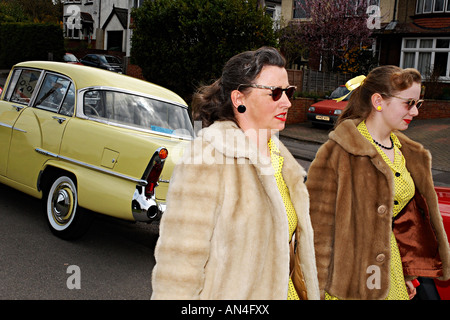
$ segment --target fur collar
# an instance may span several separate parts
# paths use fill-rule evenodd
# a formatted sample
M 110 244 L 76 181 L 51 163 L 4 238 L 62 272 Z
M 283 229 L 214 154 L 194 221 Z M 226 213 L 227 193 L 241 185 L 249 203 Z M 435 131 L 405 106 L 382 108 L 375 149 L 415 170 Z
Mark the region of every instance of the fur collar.
M 255 159 L 259 153 L 255 144 L 251 142 L 241 129 L 237 125 L 237 124 L 231 121 L 217 121 L 208 127 L 201 130 L 198 135 L 205 142 L 211 144 L 214 148 L 225 156 L 231 158 L 240 158 Z
M 388 166 L 382 159 L 375 147 L 365 138 L 358 132 L 357 125 L 361 122 L 360 118 L 355 120 L 346 120 L 336 127 L 336 129 L 329 134 L 329 138 L 337 143 L 347 152 L 356 156 L 367 156 L 371 158 L 373 164 L 381 171 L 387 175 L 390 182 L 393 178 Z M 413 178 L 416 186 L 420 192 L 428 195 L 430 192 L 434 192 L 431 172 L 432 164 L 432 157 L 430 152 L 423 147 L 423 145 L 410 139 L 404 134 L 395 130 L 395 134 L 399 140 L 402 146 L 400 150 L 403 154 L 406 160 L 406 165 L 408 170 Z
M 336 129 L 329 134 L 329 138 L 337 143 L 345 150 L 353 155 L 375 157 L 378 153 L 374 146 L 358 132 L 357 127 L 362 120 L 360 119 L 356 119 L 352 120 L 346 120 L 336 127 Z M 410 139 L 404 134 L 398 131 L 393 132 L 399 139 L 403 147 L 405 147 L 413 152 L 429 154 L 420 143 L 418 143 Z
M 378 153 L 374 146 L 365 138 L 361 135 L 356 126 L 362 121 L 359 119 L 357 120 L 347 120 L 343 122 L 333 131 L 329 134 L 329 138 L 337 143 L 347 152 L 354 155 L 361 156 L 368 156 L 373 159 Z
M 271 165 L 271 158 L 260 153 L 255 143 L 248 138 L 235 122 L 229 121 L 216 121 L 210 126 L 201 130 L 198 135 L 198 138 L 209 144 L 218 152 L 224 155 L 225 157 L 238 159 L 238 163 L 242 160 L 246 159 L 257 168 L 260 174 L 269 174 L 273 175 L 273 169 Z M 289 151 L 280 141 L 276 133 L 271 138 L 280 151 L 280 155 L 285 158 L 285 161 L 296 163 L 295 169 L 300 168 L 299 173 L 302 177 L 306 176 L 306 172 L 296 161 Z M 292 176 L 289 172 L 283 175 L 287 180 Z M 292 166 L 283 166 L 283 172 Z M 298 177 L 298 173 L 293 176 Z

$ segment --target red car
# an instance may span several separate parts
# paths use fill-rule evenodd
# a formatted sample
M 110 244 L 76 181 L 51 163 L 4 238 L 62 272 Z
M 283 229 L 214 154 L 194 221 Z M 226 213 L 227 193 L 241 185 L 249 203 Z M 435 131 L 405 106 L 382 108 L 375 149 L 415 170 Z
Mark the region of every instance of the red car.
M 439 203 L 439 207 L 443 220 L 444 227 L 448 237 L 450 238 L 450 188 L 446 187 L 435 187 L 438 198 Z M 435 280 L 436 287 L 440 296 L 442 300 L 450 300 L 450 281 L 443 281 Z
M 337 119 L 342 112 L 342 110 L 346 107 L 350 94 L 346 98 L 339 102 L 333 100 L 344 96 L 350 92 L 344 85 L 342 85 L 335 89 L 327 99 L 315 103 L 310 106 L 307 113 L 307 119 L 314 124 L 319 124 L 334 125 Z

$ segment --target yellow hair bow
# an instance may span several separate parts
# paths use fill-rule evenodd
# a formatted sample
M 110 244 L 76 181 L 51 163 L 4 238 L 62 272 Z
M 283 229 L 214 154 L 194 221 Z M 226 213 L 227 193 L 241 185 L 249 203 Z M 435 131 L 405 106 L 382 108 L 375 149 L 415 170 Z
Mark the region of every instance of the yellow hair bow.
M 361 75 L 347 81 L 345 85 L 346 87 L 350 92 L 343 96 L 339 98 L 333 99 L 338 102 L 339 102 L 345 99 L 352 91 L 360 86 L 364 81 L 366 77 L 367 76 Z

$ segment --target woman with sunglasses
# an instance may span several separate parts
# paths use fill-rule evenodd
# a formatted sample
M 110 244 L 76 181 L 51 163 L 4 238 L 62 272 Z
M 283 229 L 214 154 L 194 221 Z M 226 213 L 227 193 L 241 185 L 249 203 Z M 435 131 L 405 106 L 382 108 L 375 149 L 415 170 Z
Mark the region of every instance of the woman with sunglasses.
M 308 211 L 309 199 L 304 181 L 306 173 L 275 135 L 284 128 L 295 88 L 289 85 L 284 59 L 276 49 L 264 47 L 257 50 L 244 52 L 233 57 L 225 65 L 221 77 L 211 85 L 201 87 L 194 96 L 192 105 L 194 120 L 201 121 L 204 128 L 183 155 L 183 159 L 176 165 L 171 180 L 167 198 L 167 208 L 160 223 L 160 234 L 155 253 L 156 265 L 152 274 L 153 299 L 319 299 L 319 292 L 314 254 L 313 233 Z
M 439 210 L 431 172 L 431 154 L 420 144 L 413 141 L 399 131 L 406 130 L 424 102 L 420 100 L 421 90 L 421 75 L 416 69 L 403 69 L 393 66 L 381 66 L 371 71 L 367 77 L 361 76 L 349 81 L 346 86 L 353 90 L 347 106 L 338 120 L 335 129 L 329 135 L 329 139 L 318 151 L 309 169 L 307 185 L 310 195 L 311 205 L 310 210 L 315 236 L 315 245 L 321 297 L 328 299 L 384 299 L 393 300 L 413 298 L 416 293 L 417 277 L 448 279 L 450 275 L 450 249 Z

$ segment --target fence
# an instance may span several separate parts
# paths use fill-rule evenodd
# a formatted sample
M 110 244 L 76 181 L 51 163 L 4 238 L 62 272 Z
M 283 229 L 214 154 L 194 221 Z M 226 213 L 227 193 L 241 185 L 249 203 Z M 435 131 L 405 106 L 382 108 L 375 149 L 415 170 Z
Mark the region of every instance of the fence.
M 355 76 L 347 73 L 340 73 L 324 72 L 307 69 L 308 70 L 303 70 L 303 92 L 314 93 L 321 93 L 330 92 L 337 88 L 338 86 L 343 85 L 350 79 Z

